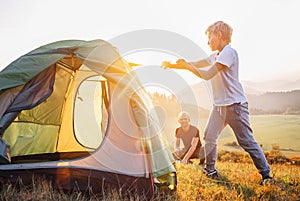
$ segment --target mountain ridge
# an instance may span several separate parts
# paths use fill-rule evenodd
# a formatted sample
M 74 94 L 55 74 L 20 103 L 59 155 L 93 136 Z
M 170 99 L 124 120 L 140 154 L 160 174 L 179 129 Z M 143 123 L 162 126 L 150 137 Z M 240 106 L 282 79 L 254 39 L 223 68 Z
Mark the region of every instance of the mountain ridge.
M 277 80 L 261 82 L 247 81 L 242 81 L 242 84 L 249 103 L 249 109 L 252 114 L 296 114 L 300 113 L 300 79 L 296 79 L 295 81 L 283 80 Z M 208 81 L 201 81 L 201 82 L 193 84 L 189 86 L 185 89 L 176 94 L 180 102 L 195 104 L 206 109 L 210 109 L 212 105 L 212 100 L 211 96 L 209 92 L 210 89 Z M 193 103 L 189 101 L 194 99 L 196 99 L 197 103 Z

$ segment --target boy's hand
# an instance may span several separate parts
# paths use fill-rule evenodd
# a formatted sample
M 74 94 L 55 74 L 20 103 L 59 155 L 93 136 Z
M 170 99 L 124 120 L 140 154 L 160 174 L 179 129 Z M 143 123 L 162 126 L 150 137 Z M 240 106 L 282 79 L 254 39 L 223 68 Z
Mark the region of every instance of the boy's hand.
M 172 68 L 172 65 L 175 65 L 173 64 L 171 64 L 169 61 L 163 61 L 161 65 L 164 69 L 168 68 Z
M 182 59 L 178 59 L 180 60 L 177 60 L 176 64 L 173 64 L 168 61 L 166 61 L 162 62 L 161 66 L 166 69 L 167 68 L 181 69 L 185 69 L 185 66 L 188 65 L 186 61 Z
M 173 64 L 168 61 L 163 61 L 165 62 L 162 62 L 161 66 L 165 69 L 169 68 L 173 68 L 178 69 L 178 64 Z

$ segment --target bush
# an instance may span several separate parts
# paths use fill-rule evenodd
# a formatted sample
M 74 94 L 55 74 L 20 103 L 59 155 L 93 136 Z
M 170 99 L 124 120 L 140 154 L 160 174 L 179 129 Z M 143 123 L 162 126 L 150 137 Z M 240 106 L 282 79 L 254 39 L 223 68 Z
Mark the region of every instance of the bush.
M 220 150 L 218 153 L 218 159 L 219 161 L 228 162 L 241 162 L 246 163 L 251 162 L 251 160 L 248 153 L 243 152 L 239 151 L 232 151 Z

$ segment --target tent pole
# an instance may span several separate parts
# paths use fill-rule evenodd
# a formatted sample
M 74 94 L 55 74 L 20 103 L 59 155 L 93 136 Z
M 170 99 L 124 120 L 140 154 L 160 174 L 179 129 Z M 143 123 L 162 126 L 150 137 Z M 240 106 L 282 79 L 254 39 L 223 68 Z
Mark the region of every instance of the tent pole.
M 150 153 L 148 144 L 146 140 L 143 140 L 143 146 L 146 159 L 146 166 L 149 172 L 149 176 L 151 184 L 152 196 L 153 199 L 155 191 L 153 176 L 152 173 L 151 162 Z

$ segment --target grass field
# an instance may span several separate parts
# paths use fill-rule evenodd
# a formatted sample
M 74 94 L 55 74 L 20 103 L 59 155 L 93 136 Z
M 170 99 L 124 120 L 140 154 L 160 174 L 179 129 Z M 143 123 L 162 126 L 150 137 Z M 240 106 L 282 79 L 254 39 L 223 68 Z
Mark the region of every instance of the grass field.
M 290 165 L 271 165 L 273 175 L 276 180 L 275 185 L 264 186 L 260 185 L 260 176 L 252 163 L 217 162 L 217 166 L 220 176 L 219 180 L 211 180 L 205 176 L 196 164 L 182 165 L 184 164 L 176 164 L 178 183 L 177 190 L 172 192 L 168 191 L 161 191 L 151 200 L 156 201 L 178 201 L 221 200 L 265 200 L 288 201 L 300 200 L 300 166 Z M 12 185 L 3 185 L 0 194 L 0 200 L 9 200 L 24 201 L 28 200 L 35 201 L 46 200 L 57 201 L 61 200 L 70 201 L 89 201 L 96 200 L 109 201 L 113 200 L 136 201 L 144 201 L 146 197 L 137 195 L 131 195 L 128 197 L 121 196 L 117 191 L 107 192 L 103 195 L 92 194 L 88 196 L 80 192 L 76 192 L 69 194 L 55 191 L 47 181 L 36 181 L 31 189 L 25 186 L 18 188 Z
M 271 164 L 272 174 L 276 180 L 276 185 L 264 186 L 259 185 L 261 178 L 254 166 L 252 162 L 244 163 L 243 162 L 235 163 L 231 160 L 223 160 L 217 162 L 217 168 L 220 174 L 219 180 L 212 180 L 207 178 L 198 167 L 196 163 L 187 165 L 176 164 L 178 183 L 177 190 L 172 192 L 164 191 L 158 194 L 153 200 L 192 201 L 205 200 L 274 200 L 278 201 L 283 200 L 300 200 L 300 166 L 284 164 Z M 300 156 L 300 115 L 259 115 L 257 116 L 251 116 L 251 122 L 255 137 L 259 144 L 262 144 L 265 151 L 270 151 L 272 148 L 272 144 L 278 144 L 282 152 L 287 156 Z M 82 201 L 101 200 L 106 201 L 117 200 L 144 201 L 145 197 L 137 195 L 132 195 L 129 197 L 124 197 L 116 191 L 105 192 L 105 195 L 93 195 L 88 196 L 81 192 L 75 192 L 71 194 L 67 194 L 55 191 L 47 181 L 36 181 L 32 188 L 21 185 L 21 189 L 9 184 L 1 185 L 0 200 L 29 200 L 33 201 L 44 200 L 53 200 L 57 201 L 62 200 Z M 178 126 L 176 117 L 170 117 L 163 122 L 165 137 L 169 143 L 171 148 L 173 148 L 174 136 L 174 129 Z M 219 150 L 226 149 L 235 151 L 240 150 L 234 147 L 223 146 L 225 143 L 235 141 L 235 138 L 230 128 L 227 127 L 220 136 L 219 143 Z M 200 119 L 198 125 L 202 136 L 207 119 Z
M 177 167 L 178 171 L 178 187 L 176 195 L 176 200 L 300 200 L 300 166 L 272 165 L 272 173 L 277 182 L 275 185 L 266 186 L 262 186 L 259 184 L 261 178 L 252 163 L 240 163 L 218 162 L 217 165 L 220 175 L 220 180 L 209 180 L 201 171 L 197 171 L 197 166 L 193 165 L 180 165 Z

